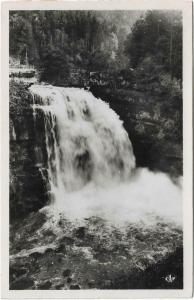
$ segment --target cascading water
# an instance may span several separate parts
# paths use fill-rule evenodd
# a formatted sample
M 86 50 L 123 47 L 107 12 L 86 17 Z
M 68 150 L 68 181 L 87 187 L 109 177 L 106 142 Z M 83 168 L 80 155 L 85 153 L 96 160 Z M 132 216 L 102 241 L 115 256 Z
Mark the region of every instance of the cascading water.
M 42 85 L 34 85 L 30 88 L 34 101 L 33 107 L 35 116 L 37 110 L 42 110 L 44 118 L 46 146 L 48 159 L 48 175 L 51 188 L 51 192 L 54 196 L 54 202 L 52 207 L 63 211 L 70 218 L 84 218 L 91 216 L 98 215 L 114 222 L 128 221 L 128 222 L 148 220 L 158 217 L 165 218 L 169 221 L 181 223 L 181 187 L 176 185 L 164 174 L 160 173 L 156 174 L 144 169 L 135 170 L 135 160 L 131 143 L 118 115 L 103 101 L 94 97 L 90 92 L 76 88 L 65 88 Z
M 40 86 L 36 85 L 30 88 L 34 96 L 34 109 L 41 109 L 44 113 L 46 143 L 48 159 L 49 178 L 54 194 L 59 190 L 62 192 L 76 190 L 90 181 L 100 185 L 117 180 L 126 180 L 130 176 L 132 169 L 136 166 L 131 144 L 119 118 L 104 102 L 96 98 L 90 93 L 80 89 L 70 88 L 70 89 L 48 86 Z

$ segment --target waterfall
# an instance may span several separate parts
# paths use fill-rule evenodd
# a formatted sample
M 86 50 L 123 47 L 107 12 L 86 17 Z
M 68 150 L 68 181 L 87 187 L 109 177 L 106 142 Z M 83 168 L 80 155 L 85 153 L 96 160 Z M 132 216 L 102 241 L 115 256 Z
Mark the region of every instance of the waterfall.
M 122 122 L 114 111 L 110 109 L 108 105 L 101 100 L 94 97 L 91 93 L 81 89 L 73 88 L 64 88 L 49 86 L 34 85 L 30 88 L 34 96 L 34 110 L 41 109 L 44 113 L 45 132 L 48 157 L 48 162 L 49 178 L 54 194 L 57 188 L 63 191 L 70 191 L 79 189 L 90 181 L 94 182 L 97 185 L 102 185 L 117 181 L 129 179 L 132 170 L 135 166 L 135 161 L 131 144 L 127 134 L 122 125 Z
M 63 208 L 68 217 L 83 218 L 94 215 L 116 220 L 132 221 L 146 218 L 150 220 L 159 216 L 172 221 L 181 222 L 181 187 L 174 184 L 167 175 L 161 173 L 157 174 L 151 172 L 146 169 L 135 169 L 135 158 L 130 140 L 118 115 L 103 101 L 94 97 L 90 92 L 77 88 L 65 88 L 48 85 L 34 85 L 29 88 L 33 96 L 33 103 L 34 119 L 38 110 L 43 112 L 45 131 L 45 139 L 48 161 L 48 178 L 51 188 L 51 193 L 54 198 L 54 207 Z

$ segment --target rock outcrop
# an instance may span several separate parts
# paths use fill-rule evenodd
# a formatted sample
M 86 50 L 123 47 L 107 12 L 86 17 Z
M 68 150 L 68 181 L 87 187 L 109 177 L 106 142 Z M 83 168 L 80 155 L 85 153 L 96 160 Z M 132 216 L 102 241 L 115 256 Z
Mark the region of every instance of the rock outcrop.
M 38 209 L 45 205 L 48 199 L 47 193 L 48 191 L 46 181 L 43 175 L 41 170 L 44 171 L 44 167 L 46 167 L 46 159 L 44 141 L 44 130 L 37 130 L 35 127 L 33 116 L 33 111 L 31 106 L 32 102 L 32 97 L 28 90 L 28 85 L 11 81 L 10 84 L 10 157 L 10 209 L 11 223 L 17 218 L 25 217 L 30 212 Z M 41 122 L 38 121 L 38 126 L 41 127 Z
M 110 107 L 118 114 L 123 122 L 124 127 L 128 134 L 132 143 L 137 166 L 143 167 L 147 167 L 152 170 L 165 172 L 174 177 L 181 176 L 183 171 L 182 132 L 182 110 L 181 97 L 180 95 L 171 97 L 167 94 L 162 94 L 157 92 L 151 93 L 128 89 L 115 89 L 105 88 L 96 86 L 90 89 L 96 97 L 99 97 L 109 103 Z

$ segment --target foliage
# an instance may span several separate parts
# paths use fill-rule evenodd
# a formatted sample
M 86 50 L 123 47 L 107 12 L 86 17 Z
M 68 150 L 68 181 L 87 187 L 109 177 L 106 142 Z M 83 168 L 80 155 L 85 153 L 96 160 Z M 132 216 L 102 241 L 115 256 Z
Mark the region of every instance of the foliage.
M 182 76 L 182 21 L 181 14 L 174 12 L 167 13 L 169 12 L 153 11 L 149 11 L 146 15 L 138 20 L 137 21 L 132 28 L 132 32 L 129 34 L 125 44 L 125 52 L 128 56 L 132 67 L 137 68 L 147 58 L 153 58 L 154 56 L 155 64 L 158 66 L 165 72 L 170 73 L 171 77 L 175 77 L 181 80 Z
M 32 101 L 32 97 L 27 88 L 28 88 L 28 84 L 21 83 L 18 83 L 13 80 L 11 80 L 9 86 L 9 103 L 10 115 L 15 115 L 16 117 L 22 113 L 22 111 L 29 107 L 29 103 L 33 102 Z
M 134 75 L 135 75 L 137 83 L 146 85 L 151 84 L 151 88 L 147 87 L 144 90 L 161 90 L 160 85 L 163 84 L 163 78 L 160 82 L 160 76 L 170 76 L 172 80 L 176 78 L 181 81 L 182 79 L 182 29 L 181 16 L 178 12 L 148 11 L 146 14 L 142 12 L 137 13 L 117 12 L 71 11 L 12 11 L 10 14 L 10 55 L 19 58 L 22 63 L 28 58 L 30 64 L 34 64 L 42 73 L 41 80 L 56 84 L 62 82 L 67 82 L 73 72 L 77 70 L 82 79 L 82 70 L 86 71 L 89 78 L 90 72 L 108 73 L 110 78 L 114 78 L 114 87 L 118 86 L 117 81 L 123 84 L 127 87 L 134 83 Z M 133 75 L 123 77 L 120 73 L 129 73 L 130 68 L 135 69 Z
M 171 95 L 171 97 L 177 96 L 181 97 L 182 93 L 180 81 L 175 78 L 171 79 L 171 76 L 168 74 L 161 74 L 159 78 L 160 83 L 163 90 L 170 95 Z
M 42 80 L 53 82 L 67 79 L 70 72 L 74 69 L 84 69 L 89 72 L 94 71 L 103 71 L 108 69 L 113 64 L 115 69 L 120 69 L 126 62 L 124 55 L 123 40 L 126 36 L 126 32 L 121 26 L 118 28 L 112 25 L 114 16 L 106 20 L 101 13 L 97 13 L 90 11 L 23 11 L 12 11 L 10 14 L 10 55 L 19 58 L 22 64 L 28 57 L 29 64 L 33 64 L 38 68 L 42 70 Z

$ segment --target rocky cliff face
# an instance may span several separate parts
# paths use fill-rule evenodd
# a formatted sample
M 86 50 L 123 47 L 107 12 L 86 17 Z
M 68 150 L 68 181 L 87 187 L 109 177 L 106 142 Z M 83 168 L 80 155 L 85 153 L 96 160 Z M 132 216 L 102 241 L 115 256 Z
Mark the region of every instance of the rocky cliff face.
M 10 84 L 10 211 L 11 221 L 19 217 L 20 218 L 30 212 L 41 208 L 48 201 L 46 183 L 42 176 L 42 172 L 46 166 L 46 162 L 44 142 L 44 130 L 37 130 L 34 125 L 33 112 L 31 106 L 32 102 L 32 98 L 28 90 L 27 85 L 11 81 Z M 37 120 L 38 127 L 41 127 L 41 121 Z
M 144 92 L 135 90 L 125 89 L 114 89 L 99 87 L 93 87 L 91 90 L 94 95 L 109 103 L 110 107 L 119 115 L 128 134 L 132 143 L 137 165 L 141 167 L 147 167 L 152 170 L 157 171 L 161 171 L 169 174 L 170 176 L 175 177 L 182 175 L 182 163 L 183 159 L 182 154 L 182 111 L 181 96 L 170 97 L 166 94 Z

